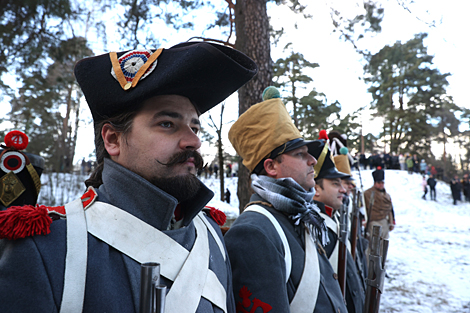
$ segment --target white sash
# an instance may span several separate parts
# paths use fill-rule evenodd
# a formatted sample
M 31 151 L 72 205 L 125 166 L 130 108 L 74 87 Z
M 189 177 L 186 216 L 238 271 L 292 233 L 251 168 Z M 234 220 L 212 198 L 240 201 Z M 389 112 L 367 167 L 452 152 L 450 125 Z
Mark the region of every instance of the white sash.
M 313 312 L 316 304 L 320 282 L 320 270 L 317 251 L 316 249 L 314 240 L 306 228 L 305 233 L 305 263 L 300 282 L 293 299 L 290 304 L 290 313 L 309 313 Z M 244 210 L 247 211 L 254 211 L 267 217 L 272 223 L 279 235 L 284 246 L 286 267 L 286 283 L 290 276 L 292 264 L 292 258 L 289 246 L 285 234 L 276 218 L 266 209 L 258 205 L 251 205 Z
M 293 300 L 290 304 L 290 309 L 291 313 L 311 313 L 314 311 L 318 295 L 318 292 L 320 284 L 320 270 L 318 258 L 318 253 L 313 239 L 306 227 L 305 234 L 305 264 L 301 279 Z
M 60 310 L 60 313 L 65 313 L 82 312 L 85 291 L 86 275 L 87 245 L 87 227 L 81 199 L 78 199 L 66 206 L 67 211 L 67 248 L 64 277 L 64 288 Z M 84 265 L 79 262 L 85 260 Z M 76 263 L 75 260 L 81 260 Z
M 89 233 L 140 263 L 151 261 L 161 263 L 161 275 L 174 282 L 167 296 L 165 312 L 195 312 L 202 296 L 226 312 L 226 294 L 224 288 L 213 271 L 208 268 L 209 252 L 208 236 L 206 227 L 211 226 L 203 222 L 204 217 L 201 212 L 194 220 L 197 236 L 192 251 L 188 251 L 162 232 L 156 229 L 130 214 L 114 206 L 101 202 L 95 202 L 85 210 L 86 222 Z M 86 266 L 86 258 L 80 257 L 80 259 L 69 260 L 67 252 L 66 264 L 80 262 Z M 83 213 L 82 201 L 66 205 L 66 213 L 70 210 L 69 205 L 80 205 Z M 225 255 L 225 250 L 221 250 L 221 254 Z M 183 294 L 185 301 L 180 301 Z M 212 229 L 211 234 L 216 232 Z
M 285 254 L 284 254 L 286 270 L 286 284 L 290 276 L 292 264 L 292 260 L 290 248 L 285 234 L 276 218 L 267 210 L 261 206 L 257 205 L 250 205 L 243 211 L 251 211 L 259 213 L 263 215 L 268 218 L 275 228 L 279 235 L 283 245 Z

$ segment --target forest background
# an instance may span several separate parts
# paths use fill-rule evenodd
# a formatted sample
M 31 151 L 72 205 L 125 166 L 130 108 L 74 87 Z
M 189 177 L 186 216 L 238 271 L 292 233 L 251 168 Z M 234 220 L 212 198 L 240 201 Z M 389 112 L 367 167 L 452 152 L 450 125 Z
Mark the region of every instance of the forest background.
M 169 47 L 187 39 L 210 40 L 237 48 L 253 58 L 260 67 L 259 74 L 235 95 L 203 116 L 203 151 L 207 162 L 219 163 L 222 177 L 225 163 L 240 162 L 226 137 L 230 124 L 253 104 L 260 102 L 261 91 L 270 84 L 278 87 L 296 125 L 306 139 L 315 139 L 321 129 L 340 131 L 348 136 L 349 148 L 353 153 L 410 153 L 445 169 L 445 176 L 470 169 L 470 106 L 466 98 L 466 76 L 470 71 L 464 52 L 468 44 L 460 34 L 465 34 L 465 4 L 457 1 L 394 0 L 334 1 L 320 0 L 313 2 L 298 0 L 212 0 L 208 1 L 134 0 L 37 0 L 23 1 L 7 0 L 0 3 L 0 137 L 13 128 L 28 133 L 30 143 L 26 151 L 44 156 L 48 172 L 71 172 L 82 159 L 93 159 L 93 132 L 92 121 L 86 103 L 73 75 L 74 64 L 81 58 L 111 51 L 163 47 Z M 241 209 L 250 196 L 249 175 L 243 166 L 239 166 L 238 195 Z M 225 190 L 222 178 L 220 190 Z

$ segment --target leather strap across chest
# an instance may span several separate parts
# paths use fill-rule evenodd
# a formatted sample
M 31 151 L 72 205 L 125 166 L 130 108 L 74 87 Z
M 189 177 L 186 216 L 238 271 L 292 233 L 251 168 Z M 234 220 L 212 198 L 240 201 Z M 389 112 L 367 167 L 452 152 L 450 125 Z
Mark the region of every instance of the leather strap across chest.
M 305 234 L 305 254 L 304 267 L 299 284 L 293 299 L 290 304 L 290 312 L 295 313 L 309 313 L 313 312 L 316 304 L 320 282 L 320 271 L 317 251 L 315 246 L 315 242 L 306 227 Z M 280 237 L 284 247 L 286 268 L 286 283 L 290 276 L 292 264 L 292 258 L 288 242 L 284 232 L 276 218 L 267 210 L 261 206 L 257 205 L 250 205 L 244 211 L 252 211 L 263 215 L 268 218 L 273 225 Z
M 101 202 L 96 202 L 84 210 L 80 199 L 66 205 L 67 219 L 67 231 L 74 228 L 80 218 L 69 220 L 69 214 L 81 216 L 81 231 L 85 230 L 85 245 L 83 241 L 83 236 L 78 236 L 76 240 L 67 238 L 67 249 L 64 291 L 61 312 L 81 312 L 85 288 L 86 266 L 86 229 L 91 234 L 116 249 L 127 255 L 139 263 L 150 262 L 157 262 L 161 264 L 161 275 L 174 282 L 166 298 L 166 312 L 196 312 L 201 296 L 205 298 L 221 309 L 226 313 L 226 295 L 225 290 L 214 272 L 209 269 L 210 250 L 208 240 L 208 228 L 212 235 L 218 236 L 213 229 L 207 227 L 211 227 L 201 212 L 194 220 L 197 236 L 191 253 L 165 234 L 130 214 L 114 206 Z M 80 280 L 80 284 L 68 285 L 67 276 L 75 277 L 73 281 Z M 218 242 L 221 253 L 225 256 L 225 252 Z M 73 305 L 63 306 L 69 302 L 74 302 Z M 77 307 L 77 301 L 81 298 L 81 303 Z M 180 299 L 184 293 L 184 302 Z M 83 229 L 83 220 L 86 224 Z M 81 264 L 81 268 L 77 271 Z
M 335 219 L 334 219 L 328 215 L 321 212 L 320 213 L 321 217 L 323 217 L 328 228 L 333 231 L 337 236 L 339 232 L 339 222 L 336 218 L 336 215 L 334 215 Z M 335 244 L 335 246 L 332 253 L 329 258 L 330 263 L 333 268 L 336 272 L 338 272 L 338 268 L 339 248 L 339 240 L 337 240 Z M 351 245 L 349 240 L 348 239 L 346 245 L 349 252 L 351 252 Z

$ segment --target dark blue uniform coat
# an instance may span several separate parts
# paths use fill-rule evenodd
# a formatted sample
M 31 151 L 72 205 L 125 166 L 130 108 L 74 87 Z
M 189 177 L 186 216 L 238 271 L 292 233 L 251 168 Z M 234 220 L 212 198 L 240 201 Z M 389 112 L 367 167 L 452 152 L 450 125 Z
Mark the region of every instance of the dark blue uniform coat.
M 272 223 L 265 216 L 255 212 L 244 212 L 237 219 L 224 237 L 232 266 L 233 274 L 233 288 L 238 312 L 249 312 L 253 305 L 266 308 L 271 307 L 270 313 L 286 313 L 290 312 L 289 304 L 293 299 L 303 273 L 305 256 L 304 232 L 302 228 L 294 226 L 292 220 L 282 213 L 270 207 L 263 205 L 279 222 L 286 236 L 291 251 L 292 259 L 291 274 L 286 284 L 286 270 L 284 254 L 284 247 L 278 234 Z M 317 301 L 314 311 L 320 313 L 336 312 L 347 312 L 336 276 L 323 249 L 318 246 L 318 256 L 321 275 Z M 259 195 L 253 194 L 251 201 L 264 201 Z M 255 312 L 269 312 L 259 309 Z
M 348 250 L 347 253 L 346 278 L 346 302 L 349 313 L 362 313 L 364 305 L 365 299 L 365 293 L 363 279 L 362 275 L 359 270 L 356 263 L 353 259 L 351 254 Z M 338 237 L 334 231 L 328 228 L 328 233 L 330 242 L 325 248 L 328 258 L 330 257 L 335 247 Z M 322 212 L 322 213 L 327 214 L 324 204 L 320 202 L 315 201 L 315 202 Z
M 20 312 L 24 313 L 59 312 L 60 308 L 64 283 L 64 275 L 66 248 L 66 220 L 57 220 L 52 223 L 50 234 L 37 236 L 11 241 L 5 239 L 0 241 L 0 312 Z M 191 249 L 195 240 L 195 228 L 192 220 L 212 197 L 213 193 L 201 183 L 201 190 L 195 198 L 181 204 L 184 215 L 183 223 L 185 227 L 173 230 L 166 230 L 170 224 L 174 210 L 178 203 L 176 199 L 152 185 L 141 177 L 106 158 L 103 174 L 103 183 L 98 190 L 98 201 L 109 203 L 122 209 L 164 232 L 187 249 Z M 83 312 L 139 312 L 140 264 L 88 233 L 88 257 L 85 295 Z M 209 268 L 215 273 L 227 292 L 227 308 L 229 313 L 235 311 L 232 293 L 230 264 L 228 256 L 225 262 L 220 250 L 212 236 L 208 233 L 210 252 Z M 202 297 L 197 312 L 201 313 L 222 311 Z M 208 219 L 222 238 L 218 225 L 210 218 Z M 170 282 L 163 278 L 164 285 L 171 286 Z M 180 297 L 184 301 L 185 294 Z

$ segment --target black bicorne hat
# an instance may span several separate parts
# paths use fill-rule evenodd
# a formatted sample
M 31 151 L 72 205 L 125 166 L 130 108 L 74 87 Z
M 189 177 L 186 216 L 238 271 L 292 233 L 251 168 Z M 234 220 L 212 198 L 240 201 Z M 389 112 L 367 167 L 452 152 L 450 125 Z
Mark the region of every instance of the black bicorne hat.
M 254 61 L 242 53 L 234 49 L 221 45 L 203 42 L 187 42 L 179 44 L 168 49 L 148 50 L 139 50 L 105 54 L 84 59 L 78 62 L 75 67 L 75 75 L 88 103 L 95 122 L 126 112 L 130 112 L 144 101 L 154 96 L 163 95 L 179 95 L 189 98 L 200 114 L 205 112 L 224 100 L 251 79 L 257 72 L 258 68 Z
M 314 167 L 315 173 L 315 179 L 328 178 L 326 179 L 343 178 L 347 178 L 351 176 L 347 174 L 339 171 L 338 171 L 335 165 L 334 161 L 331 156 L 331 151 L 330 153 L 329 147 L 325 140 L 321 139 L 322 140 L 314 140 L 314 146 L 309 147 L 309 152 L 312 151 L 312 155 L 317 159 L 317 163 Z

